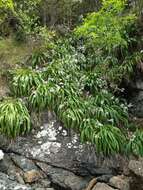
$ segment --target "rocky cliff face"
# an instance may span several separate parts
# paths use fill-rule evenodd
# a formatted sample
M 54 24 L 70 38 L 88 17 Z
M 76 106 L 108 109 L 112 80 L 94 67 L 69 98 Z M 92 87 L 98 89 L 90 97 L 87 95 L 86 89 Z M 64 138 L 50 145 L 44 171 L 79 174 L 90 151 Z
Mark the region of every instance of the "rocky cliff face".
M 0 136 L 0 147 L 4 153 L 4 157 L 1 157 L 0 166 L 0 189 L 19 190 L 23 189 L 28 190 L 64 190 L 112 190 L 116 189 L 121 190 L 128 190 L 132 189 L 132 180 L 136 181 L 136 177 L 132 178 L 132 172 L 135 176 L 139 175 L 142 179 L 142 173 L 138 173 L 140 166 L 139 164 L 134 170 L 134 163 L 130 163 L 131 173 L 128 167 L 128 160 L 121 156 L 110 157 L 106 158 L 95 154 L 95 147 L 93 147 L 89 144 L 81 144 L 77 135 L 73 131 L 69 131 L 62 126 L 56 119 L 56 117 L 49 112 L 42 113 L 42 120 L 40 128 L 35 128 L 27 137 L 19 137 L 13 142 L 8 142 L 4 137 Z M 135 190 L 138 190 L 137 185 Z

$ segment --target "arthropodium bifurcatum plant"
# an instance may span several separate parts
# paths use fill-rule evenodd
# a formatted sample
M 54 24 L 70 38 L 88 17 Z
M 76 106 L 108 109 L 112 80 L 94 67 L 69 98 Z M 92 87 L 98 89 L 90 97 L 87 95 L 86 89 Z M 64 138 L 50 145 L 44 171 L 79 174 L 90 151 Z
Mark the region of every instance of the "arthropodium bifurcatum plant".
M 138 129 L 131 135 L 130 136 L 129 141 L 127 145 L 127 154 L 132 154 L 137 156 L 138 155 L 143 156 L 143 131 Z
M 31 125 L 30 116 L 28 111 L 25 105 L 21 99 L 17 99 L 7 98 L 0 102 L 0 133 L 4 134 L 5 135 L 10 138 L 14 138 L 17 136 L 25 134 L 25 133 L 30 131 Z
M 121 152 L 120 153 L 125 151 L 125 148 L 126 138 L 124 134 L 119 128 L 115 127 L 112 125 L 104 125 L 97 120 L 98 121 L 91 119 L 84 119 L 80 126 L 81 130 L 81 138 L 82 142 L 89 141 L 90 141 L 94 144 L 99 145 L 95 147 L 98 153 L 102 152 L 106 155 L 115 154 L 113 153 L 119 152 Z
M 36 87 L 37 86 L 43 81 L 41 72 L 39 71 L 33 70 L 29 68 L 19 68 L 21 69 L 17 69 L 13 71 L 12 72 L 13 78 L 11 83 L 11 87 L 10 87 L 13 93 L 17 96 L 25 96 L 29 95 L 29 94 L 31 91 L 32 87 Z
M 28 101 L 30 106 L 36 110 L 40 110 L 39 111 L 48 107 L 50 108 L 54 108 L 54 105 L 55 107 L 57 103 L 58 105 L 58 98 L 60 97 L 57 97 L 58 89 L 59 91 L 59 86 L 54 84 L 55 83 L 42 82 L 44 83 L 42 83 L 33 91 L 32 92 L 30 96 L 29 97 Z

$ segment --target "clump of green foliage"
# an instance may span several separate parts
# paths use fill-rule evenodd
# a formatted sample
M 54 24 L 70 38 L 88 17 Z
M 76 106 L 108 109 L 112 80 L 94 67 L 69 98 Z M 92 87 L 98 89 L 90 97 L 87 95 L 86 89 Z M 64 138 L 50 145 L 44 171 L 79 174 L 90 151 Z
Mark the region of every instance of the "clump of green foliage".
M 84 142 L 88 140 L 92 141 L 93 145 L 94 144 L 99 146 L 96 146 L 96 149 L 98 153 L 102 152 L 107 155 L 113 154 L 118 152 L 122 152 L 125 150 L 126 138 L 124 134 L 122 133 L 120 129 L 111 125 L 103 125 L 97 121 L 97 122 L 89 120 L 86 120 L 82 123 L 81 128 L 82 126 L 81 140 Z M 91 138 L 92 136 L 92 140 Z
M 110 0 L 106 1 L 102 0 L 102 7 L 100 11 L 89 14 L 84 20 L 84 24 L 76 29 L 76 34 L 83 37 L 87 38 L 87 43 L 94 45 L 95 48 L 100 48 L 98 49 L 106 51 L 110 53 L 111 53 L 117 50 L 117 48 L 127 48 L 128 46 L 128 41 L 132 40 L 131 39 L 128 35 L 128 31 L 127 30 L 131 28 L 133 25 L 135 21 L 136 17 L 134 14 L 129 14 L 127 15 L 123 13 L 125 6 L 125 1 L 117 0 Z
M 8 22 L 9 16 L 14 14 L 14 5 L 13 0 L 1 0 L 0 3 L 0 36 L 7 35 L 8 35 L 10 31 L 9 24 Z
M 118 86 L 121 81 L 123 77 L 127 77 L 130 76 L 136 64 L 143 58 L 142 53 L 132 47 L 136 45 L 136 36 L 134 35 L 136 28 L 135 24 L 137 19 L 136 15 L 129 12 L 127 15 L 126 11 L 127 1 L 117 0 L 110 0 L 106 1 L 102 0 L 102 7 L 99 11 L 90 14 L 84 19 L 83 24 L 75 29 L 75 33 L 78 38 L 82 38 L 84 42 L 84 51 L 88 60 L 85 66 L 93 70 L 95 67 L 95 72 L 101 73 L 102 76 L 110 83 L 116 83 Z M 101 70 L 102 67 L 102 72 Z
M 26 40 L 27 37 L 37 32 L 35 31 L 38 25 L 39 16 L 38 15 L 38 6 L 41 0 L 26 0 L 20 1 L 15 0 L 14 5 L 15 7 L 15 11 L 16 17 L 18 21 L 18 25 L 17 30 L 15 34 L 15 39 L 18 41 L 22 41 Z
M 27 61 L 31 64 L 33 68 L 36 68 L 37 67 L 45 64 L 48 58 L 46 52 L 45 54 L 44 50 L 35 50 L 28 59 Z
M 129 141 L 127 145 L 127 153 L 129 154 L 133 153 L 131 154 L 143 156 L 143 147 L 142 149 L 143 145 L 143 132 L 142 130 L 138 130 L 138 128 L 130 137 Z
M 9 137 L 11 138 L 15 138 L 15 137 L 20 135 L 21 133 L 22 135 L 24 134 L 29 131 L 30 131 L 31 125 L 30 116 L 28 111 L 26 107 L 22 101 L 23 100 L 17 99 L 7 98 L 0 102 L 0 133 L 4 134 Z
M 43 79 L 42 80 L 42 76 L 41 73 L 33 70 L 29 68 L 23 68 L 21 69 L 17 69 L 13 71 L 12 72 L 13 76 L 14 76 L 11 84 L 12 84 L 11 88 L 13 93 L 18 96 L 25 96 L 29 95 L 30 92 L 32 87 L 37 86 L 41 83 Z
M 5 18 L 7 14 L 7 11 L 12 10 L 14 9 L 14 5 L 12 0 L 1 0 L 0 3 L 0 23 L 3 22 L 3 21 Z
M 48 82 L 50 83 L 45 82 L 41 84 L 31 93 L 31 94 L 29 98 L 29 103 L 32 107 L 33 108 L 36 110 L 40 110 L 44 109 L 48 107 L 50 108 L 56 106 L 55 101 L 58 102 L 58 98 L 56 101 L 55 96 L 55 95 L 58 90 L 58 86 L 54 85 L 55 84 Z

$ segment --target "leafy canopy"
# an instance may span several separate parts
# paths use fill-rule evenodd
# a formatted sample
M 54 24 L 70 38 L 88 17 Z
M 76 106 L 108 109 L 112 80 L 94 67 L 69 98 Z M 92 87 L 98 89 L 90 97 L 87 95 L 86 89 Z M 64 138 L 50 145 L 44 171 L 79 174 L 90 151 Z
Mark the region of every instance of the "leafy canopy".
M 8 8 L 13 9 L 13 0 L 0 0 L 0 9 L 3 8 Z
M 3 22 L 7 15 L 7 12 L 10 11 L 14 11 L 14 7 L 13 0 L 0 0 L 0 23 Z
M 94 43 L 94 46 L 97 48 L 103 49 L 110 52 L 110 51 L 114 51 L 117 47 L 123 48 L 127 48 L 128 46 L 128 40 L 129 40 L 126 29 L 131 26 L 134 22 L 136 18 L 134 14 L 123 14 L 123 11 L 126 5 L 124 0 L 107 0 L 109 1 L 103 0 L 103 5 L 100 11 L 89 14 L 84 20 L 83 24 L 76 29 L 75 32 L 78 36 L 81 36 L 87 38 L 88 43 Z

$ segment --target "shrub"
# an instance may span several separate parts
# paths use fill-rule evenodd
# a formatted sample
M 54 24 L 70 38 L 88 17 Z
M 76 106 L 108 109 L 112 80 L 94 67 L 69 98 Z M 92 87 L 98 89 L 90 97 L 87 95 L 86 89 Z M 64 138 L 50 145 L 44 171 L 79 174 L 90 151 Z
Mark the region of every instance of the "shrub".
M 9 10 L 13 11 L 14 9 L 13 1 L 11 0 L 5 0 L 7 1 L 1 0 L 0 3 L 0 23 L 4 20 L 7 15 L 7 11 L 11 11 Z
M 137 17 L 131 12 L 127 13 L 125 12 L 127 5 L 127 1 L 117 0 L 110 0 L 106 1 L 103 0 L 101 9 L 97 12 L 90 13 L 84 20 L 82 24 L 75 29 L 75 33 L 78 39 L 82 39 L 82 46 L 84 49 L 84 53 L 86 56 L 86 65 L 84 62 L 84 68 L 88 69 L 89 73 L 92 71 L 98 76 L 103 79 L 107 82 L 108 86 L 115 86 L 115 88 L 120 85 L 123 78 L 128 79 L 133 72 L 136 65 L 142 58 L 142 53 L 135 49 L 137 45 L 136 24 Z M 94 80 L 93 78 L 92 84 Z M 96 83 L 94 87 L 95 89 Z M 91 83 L 90 88 L 91 90 Z
M 10 24 L 9 24 L 11 16 L 12 17 L 14 17 L 14 5 L 13 0 L 1 0 L 0 3 L 0 36 L 6 36 L 10 34 L 11 33 Z
M 30 116 L 28 111 L 26 107 L 22 101 L 23 100 L 17 99 L 7 98 L 0 102 L 0 133 L 4 134 L 9 137 L 12 138 L 14 138 L 19 135 L 22 134 L 22 135 L 29 131 L 31 127 Z
M 84 23 L 74 31 L 79 36 L 81 36 L 87 38 L 87 42 L 89 45 L 93 43 L 94 43 L 94 47 L 95 47 L 108 52 L 113 52 L 118 48 L 127 48 L 128 46 L 128 40 L 130 40 L 128 34 L 128 28 L 132 26 L 135 21 L 135 17 L 136 18 L 134 14 L 124 15 L 123 14 L 124 9 L 126 4 L 125 5 L 125 1 L 119 0 L 111 0 L 106 1 L 103 1 L 103 3 L 102 7 L 99 12 L 94 12 L 90 14 L 84 19 Z

